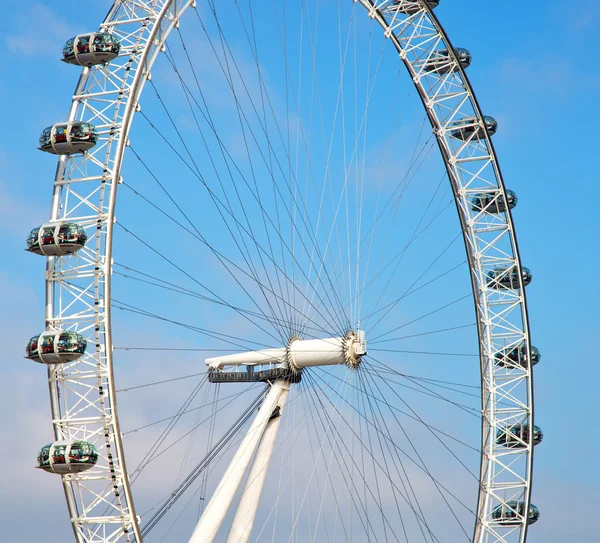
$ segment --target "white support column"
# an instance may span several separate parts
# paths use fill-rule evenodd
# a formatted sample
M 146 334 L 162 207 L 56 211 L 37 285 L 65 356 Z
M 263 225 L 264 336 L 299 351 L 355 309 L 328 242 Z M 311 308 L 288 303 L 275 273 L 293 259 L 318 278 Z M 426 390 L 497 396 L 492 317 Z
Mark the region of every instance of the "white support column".
M 281 416 L 276 416 L 269 421 L 259 446 L 253 463 L 228 536 L 227 543 L 245 543 L 249 541 L 269 465 L 273 451 L 281 419 Z M 282 391 L 277 405 L 282 412 L 287 399 L 289 388 Z
M 218 532 L 229 509 L 254 452 L 264 433 L 272 414 L 285 390 L 286 396 L 289 389 L 289 382 L 282 380 L 277 380 L 272 386 L 265 398 L 251 426 L 243 440 L 198 523 L 188 543 L 212 543 Z

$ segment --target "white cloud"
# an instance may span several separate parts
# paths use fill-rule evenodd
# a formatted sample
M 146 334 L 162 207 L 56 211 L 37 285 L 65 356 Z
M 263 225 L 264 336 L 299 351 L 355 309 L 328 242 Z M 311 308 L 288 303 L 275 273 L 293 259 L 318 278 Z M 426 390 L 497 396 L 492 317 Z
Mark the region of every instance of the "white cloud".
M 58 15 L 46 5 L 39 3 L 35 3 L 25 12 L 17 16 L 17 25 L 14 33 L 8 35 L 5 40 L 8 48 L 11 52 L 26 56 L 58 55 L 65 41 L 77 33 L 66 19 Z

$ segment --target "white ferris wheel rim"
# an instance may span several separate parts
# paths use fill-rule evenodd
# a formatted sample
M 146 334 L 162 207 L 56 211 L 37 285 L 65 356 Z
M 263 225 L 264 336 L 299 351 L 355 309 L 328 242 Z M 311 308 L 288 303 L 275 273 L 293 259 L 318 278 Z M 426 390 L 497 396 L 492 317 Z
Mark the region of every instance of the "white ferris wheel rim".
M 96 224 L 100 234 L 96 242 L 96 272 L 91 280 L 95 303 L 80 322 L 70 319 L 69 324 L 80 330 L 95 328 L 99 366 L 100 393 L 94 402 L 101 417 L 95 421 L 80 421 L 62 407 L 58 395 L 59 384 L 64 384 L 70 377 L 59 374 L 56 367 L 49 367 L 50 397 L 56 440 L 104 433 L 110 464 L 104 476 L 113 483 L 116 508 L 105 519 L 90 518 L 77 502 L 73 487 L 85 479 L 84 474 L 63 476 L 63 483 L 76 541 L 87 541 L 86 530 L 94 531 L 101 524 L 113 527 L 104 531 L 103 541 L 142 541 L 141 531 L 136 515 L 126 467 L 117 410 L 112 361 L 113 350 L 110 311 L 113 232 L 117 187 L 131 123 L 137 110 L 141 94 L 155 60 L 186 10 L 195 6 L 195 0 L 164 0 L 147 7 L 137 2 L 118 0 L 109 11 L 101 29 L 122 30 L 131 44 L 121 56 L 126 57 L 134 77 L 124 76 L 122 91 L 114 100 L 115 110 L 113 124 L 103 128 L 111 135 L 103 150 L 104 162 L 94 158 L 104 173 L 96 179 L 87 179 L 82 183 L 71 175 L 68 156 L 59 157 L 52 202 L 51 221 L 74 220 L 72 211 L 61 199 L 73 187 L 77 188 L 90 181 L 96 183 L 107 205 L 98 209 L 97 217 L 87 213 L 80 218 L 79 223 Z M 495 364 L 489 362 L 495 356 L 494 320 L 499 318 L 488 302 L 488 289 L 484 283 L 487 271 L 486 254 L 494 249 L 489 244 L 483 249 L 477 242 L 477 219 L 468 213 L 469 190 L 458 172 L 456 154 L 451 153 L 444 139 L 449 136 L 449 120 L 439 118 L 435 100 L 429 95 L 423 71 L 411 56 L 412 47 L 420 46 L 417 32 L 410 36 L 398 36 L 399 28 L 435 30 L 436 36 L 428 39 L 433 49 L 442 45 L 452 56 L 464 94 L 460 107 L 470 106 L 480 126 L 484 126 L 484 119 L 471 86 L 440 23 L 424 0 L 414 0 L 418 10 L 406 16 L 388 10 L 393 1 L 358 0 L 381 26 L 385 34 L 397 49 L 417 89 L 435 133 L 451 183 L 461 223 L 470 270 L 477 317 L 482 369 L 482 402 L 498 393 Z M 473 540 L 478 542 L 507 541 L 526 541 L 528 521 L 525 514 L 518 525 L 505 533 L 489 519 L 493 505 L 503 501 L 494 479 L 503 460 L 495 445 L 496 430 L 501 424 L 493 398 L 482 420 L 482 458 L 478 512 Z M 526 403 L 515 401 L 514 421 L 519 417 L 533 427 L 533 383 L 531 367 L 531 349 L 525 292 L 522 284 L 515 297 L 507 303 L 523 317 L 518 344 L 525 345 L 529 363 L 519 376 L 526 393 Z M 48 330 L 60 329 L 68 314 L 53 303 L 63 286 L 54 272 L 60 257 L 48 257 L 46 326 Z M 94 98 L 85 92 L 95 68 L 84 68 L 76 89 L 68 121 L 83 120 L 92 111 Z M 524 455 L 526 470 L 514 479 L 522 492 L 525 511 L 529 511 L 533 460 L 533 434 L 526 447 L 509 453 Z M 521 278 L 521 265 L 510 209 L 504 213 L 505 233 L 513 252 L 508 259 Z M 499 192 L 506 201 L 506 191 L 490 136 L 484 128 L 488 158 Z M 78 205 L 83 207 L 92 199 L 84 196 Z M 503 401 L 510 400 L 511 394 L 503 392 Z

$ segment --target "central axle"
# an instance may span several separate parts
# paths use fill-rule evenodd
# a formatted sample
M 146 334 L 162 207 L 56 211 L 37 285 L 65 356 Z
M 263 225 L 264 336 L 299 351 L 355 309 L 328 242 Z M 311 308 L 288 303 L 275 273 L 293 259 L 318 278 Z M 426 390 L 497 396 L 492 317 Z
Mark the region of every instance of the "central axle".
M 293 336 L 286 347 L 258 350 L 210 358 L 207 358 L 205 362 L 209 369 L 215 371 L 241 366 L 245 366 L 249 372 L 253 371 L 255 366 L 269 366 L 299 372 L 303 369 L 309 367 L 346 364 L 351 368 L 356 368 L 360 364 L 362 356 L 366 354 L 366 342 L 364 330 L 349 331 L 345 336 L 321 339 L 301 339 Z

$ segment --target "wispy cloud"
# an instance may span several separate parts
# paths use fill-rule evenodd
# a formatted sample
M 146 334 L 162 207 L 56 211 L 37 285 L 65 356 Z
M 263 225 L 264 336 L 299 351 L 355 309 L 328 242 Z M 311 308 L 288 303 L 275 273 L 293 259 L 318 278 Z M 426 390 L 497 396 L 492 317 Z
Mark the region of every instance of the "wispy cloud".
M 11 52 L 26 56 L 36 56 L 57 55 L 66 40 L 77 33 L 65 18 L 58 15 L 46 5 L 40 3 L 36 3 L 16 16 L 16 27 L 14 33 L 7 35 L 5 41 L 8 48 Z

